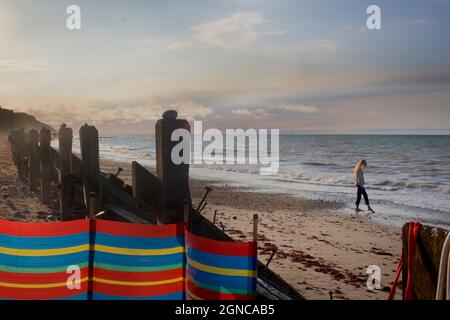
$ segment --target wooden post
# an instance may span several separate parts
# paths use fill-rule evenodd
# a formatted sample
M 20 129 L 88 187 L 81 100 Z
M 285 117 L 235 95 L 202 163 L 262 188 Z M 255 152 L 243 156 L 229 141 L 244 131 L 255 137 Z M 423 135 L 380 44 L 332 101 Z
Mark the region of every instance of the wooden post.
M 17 167 L 18 173 L 20 180 L 25 181 L 26 176 L 25 171 L 25 134 L 23 129 L 19 130 L 11 132 L 11 145 L 13 157 L 13 160 Z
M 23 129 L 21 129 L 17 131 L 17 133 L 15 147 L 16 147 L 17 165 L 19 177 L 23 182 L 26 180 L 25 159 L 25 133 Z
M 217 209 L 216 211 L 215 209 L 212 223 L 215 225 L 217 213 Z
M 37 191 L 38 187 L 39 171 L 40 164 L 39 157 L 39 148 L 38 144 L 39 136 L 37 130 L 33 129 L 28 132 L 29 154 L 28 160 L 29 166 L 29 185 L 30 191 Z
M 96 211 L 103 211 L 103 198 L 102 185 L 100 177 L 99 143 L 98 132 L 95 127 L 86 124 L 81 127 L 79 132 L 80 136 L 80 142 L 81 156 L 83 163 L 83 189 L 84 199 L 87 211 L 90 212 L 90 196 L 91 192 L 95 192 L 96 206 Z
M 51 174 L 50 148 L 51 136 L 50 130 L 46 128 L 42 128 L 40 132 L 40 156 L 41 178 L 41 199 L 42 203 L 47 204 L 51 203 L 50 202 Z
M 190 203 L 189 199 L 185 199 L 184 206 L 184 223 L 189 227 L 188 230 L 191 231 L 192 229 L 190 227 L 191 218 L 190 215 L 191 210 Z
M 24 130 L 24 156 L 23 169 L 25 178 L 24 182 L 29 176 L 29 152 L 30 154 L 29 147 L 29 132 L 25 132 Z
M 59 142 L 59 162 L 60 184 L 60 199 L 61 221 L 66 221 L 72 219 L 73 202 L 73 186 L 72 167 L 71 163 L 72 149 L 73 134 L 72 129 L 63 124 L 60 129 L 58 134 Z
M 254 214 L 253 217 L 253 242 L 257 243 L 258 237 L 258 214 Z
M 189 185 L 189 163 L 175 164 L 171 158 L 172 149 L 181 141 L 171 141 L 171 137 L 173 132 L 178 129 L 184 129 L 190 132 L 190 125 L 186 120 L 178 119 L 176 111 L 168 111 L 163 114 L 163 119 L 158 120 L 155 128 L 156 142 L 157 173 L 162 185 L 162 205 L 161 212 L 158 218 L 160 223 L 165 224 L 175 223 L 183 221 L 184 212 L 183 208 L 185 199 L 191 200 Z M 190 141 L 188 145 L 190 148 Z
M 12 159 L 17 168 L 18 164 L 17 157 L 17 142 L 18 130 L 14 130 L 10 132 L 9 136 L 9 140 L 11 153 Z
M 97 212 L 96 207 L 96 196 L 95 192 L 91 192 L 90 195 L 90 200 L 89 198 L 90 203 L 89 210 L 89 218 L 93 220 Z

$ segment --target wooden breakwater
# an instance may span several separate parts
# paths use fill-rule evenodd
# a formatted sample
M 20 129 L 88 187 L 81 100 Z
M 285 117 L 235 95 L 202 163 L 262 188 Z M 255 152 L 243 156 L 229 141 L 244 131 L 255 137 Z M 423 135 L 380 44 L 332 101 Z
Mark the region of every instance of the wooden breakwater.
M 73 130 L 63 124 L 57 133 L 58 149 L 50 146 L 51 133 L 46 127 L 39 130 L 15 130 L 10 133 L 9 138 L 13 160 L 17 167 L 19 178 L 28 185 L 30 190 L 40 193 L 41 201 L 47 204 L 50 200 L 52 190 L 56 190 L 59 198 L 60 208 L 60 221 L 66 221 L 88 217 L 135 223 L 169 224 L 184 221 L 189 224 L 193 233 L 216 240 L 233 241 L 227 234 L 213 223 L 200 214 L 205 205 L 206 198 L 211 189 L 207 190 L 201 202 L 194 208 L 192 203 L 189 186 L 189 164 L 175 165 L 171 159 L 172 148 L 179 142 L 171 140 L 172 131 L 181 128 L 191 130 L 188 121 L 177 118 L 175 111 L 165 113 L 155 126 L 156 149 L 156 176 L 137 162 L 132 162 L 132 185 L 127 185 L 119 177 L 120 169 L 115 173 L 108 173 L 100 171 L 99 135 L 96 128 L 86 124 L 79 129 L 80 145 L 80 157 L 72 153 Z M 305 299 L 301 294 L 263 263 L 258 260 L 258 283 L 257 287 L 258 299 L 280 300 Z
M 409 242 L 409 224 L 405 224 L 402 230 L 402 241 L 403 245 L 402 254 L 403 258 L 402 273 L 402 282 L 404 290 L 408 281 L 408 274 L 410 279 L 412 292 L 412 298 L 415 300 L 432 300 L 436 299 L 439 272 L 444 244 L 445 240 L 450 231 L 444 229 L 430 226 L 422 225 L 419 229 L 415 243 Z M 409 250 L 415 251 L 410 258 Z M 450 297 L 445 297 L 445 289 L 443 299 L 450 300 Z M 410 263 L 408 263 L 408 256 L 410 259 Z M 414 245 L 414 249 L 409 247 Z M 446 261 L 443 262 L 450 264 Z

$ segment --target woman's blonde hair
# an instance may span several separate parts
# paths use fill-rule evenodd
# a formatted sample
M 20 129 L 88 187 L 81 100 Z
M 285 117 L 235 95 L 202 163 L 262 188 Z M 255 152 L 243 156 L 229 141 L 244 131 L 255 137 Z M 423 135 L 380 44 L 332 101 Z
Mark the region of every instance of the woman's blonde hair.
M 357 164 L 354 169 L 354 177 L 357 177 L 359 173 L 363 168 L 363 166 L 367 166 L 367 164 L 366 160 L 359 160 Z

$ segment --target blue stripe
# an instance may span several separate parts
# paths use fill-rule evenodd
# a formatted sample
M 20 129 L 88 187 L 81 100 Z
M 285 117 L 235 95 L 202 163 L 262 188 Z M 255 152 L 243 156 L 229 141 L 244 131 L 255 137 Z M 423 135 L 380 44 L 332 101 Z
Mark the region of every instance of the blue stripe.
M 68 297 L 57 299 L 54 300 L 87 300 L 88 296 L 88 293 L 86 292 L 81 294 Z
M 24 268 L 44 268 L 59 267 L 63 266 L 76 265 L 88 261 L 89 255 L 89 251 L 83 251 L 81 252 L 61 255 L 49 256 L 16 256 L 12 255 L 0 254 L 0 265 Z
M 247 270 L 256 270 L 256 260 L 254 257 L 230 256 L 214 254 L 200 251 L 196 249 L 188 247 L 187 250 L 187 256 L 191 259 L 205 265 L 222 268 L 234 269 Z
M 94 292 L 93 295 L 93 300 L 183 300 L 184 298 L 183 292 L 179 292 L 170 294 L 157 296 L 135 297 L 121 296 L 117 296 L 102 294 Z
M 94 261 L 97 263 L 104 263 L 113 265 L 130 266 L 164 266 L 174 264 L 182 263 L 184 260 L 184 253 L 180 253 L 167 255 L 147 256 L 143 256 L 123 255 L 110 253 L 100 252 L 96 251 L 94 255 Z
M 225 276 L 202 271 L 188 265 L 187 272 L 188 270 L 189 277 L 196 281 L 206 284 L 214 286 L 220 287 L 231 290 L 234 289 L 239 289 L 246 290 L 251 293 L 251 292 L 255 292 L 256 286 L 256 279 L 254 278 L 239 276 Z
M 76 234 L 64 236 L 44 237 L 34 237 L 16 236 L 6 235 L 0 234 L 0 247 L 12 248 L 17 249 L 41 249 L 39 250 L 52 249 L 63 248 L 77 246 L 89 243 L 89 233 L 88 232 L 84 233 Z
M 158 249 L 171 248 L 180 246 L 184 246 L 184 237 L 180 236 L 180 237 L 154 238 L 133 237 L 110 235 L 102 233 L 96 233 L 95 238 L 96 244 L 124 248 L 147 249 Z

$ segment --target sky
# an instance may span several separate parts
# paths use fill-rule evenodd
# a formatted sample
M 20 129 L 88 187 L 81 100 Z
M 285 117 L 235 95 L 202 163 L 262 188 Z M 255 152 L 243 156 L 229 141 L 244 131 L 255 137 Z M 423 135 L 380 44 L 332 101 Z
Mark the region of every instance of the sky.
M 144 0 L 121 1 L 117 0 L 0 0 L 0 105 L 6 108 L 28 112 L 57 128 L 63 122 L 76 128 L 85 123 L 95 124 L 102 133 L 147 133 L 153 131 L 155 122 L 166 109 L 177 109 L 180 118 L 203 120 L 205 128 L 277 128 L 284 132 L 369 133 L 450 133 L 450 0 L 398 0 L 394 1 L 334 0 L 177 0 L 158 1 Z M 381 30 L 368 30 L 366 8 L 373 3 L 381 8 Z M 81 9 L 81 30 L 68 30 L 66 8 L 77 4 Z

